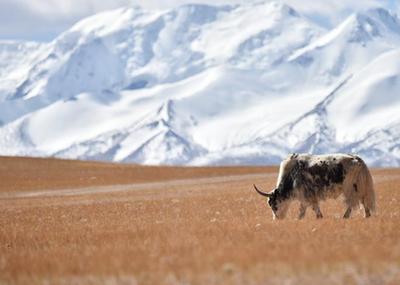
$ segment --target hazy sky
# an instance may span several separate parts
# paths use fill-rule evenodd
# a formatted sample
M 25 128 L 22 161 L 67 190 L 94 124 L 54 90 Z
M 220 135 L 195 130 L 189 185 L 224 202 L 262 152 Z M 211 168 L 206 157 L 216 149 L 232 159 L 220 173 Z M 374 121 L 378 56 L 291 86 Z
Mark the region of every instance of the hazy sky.
M 172 7 L 187 3 L 212 3 L 221 4 L 247 2 L 250 0 L 140 0 L 28 0 L 0 0 L 0 39 L 15 39 L 45 41 L 51 40 L 79 20 L 85 17 L 104 10 L 117 8 L 122 6 L 139 5 L 149 9 L 159 9 Z M 352 11 L 365 9 L 376 6 L 384 6 L 392 10 L 397 12 L 400 1 L 394 0 L 283 0 L 300 12 L 322 22 L 328 26 L 341 20 Z

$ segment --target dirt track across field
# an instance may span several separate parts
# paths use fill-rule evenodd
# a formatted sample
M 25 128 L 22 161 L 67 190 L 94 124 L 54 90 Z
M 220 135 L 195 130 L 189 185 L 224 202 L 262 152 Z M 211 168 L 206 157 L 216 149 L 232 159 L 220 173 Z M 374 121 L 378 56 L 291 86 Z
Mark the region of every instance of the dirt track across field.
M 264 200 L 250 188 L 254 182 L 267 191 L 273 187 L 277 174 L 277 167 L 231 167 L 209 168 L 149 167 L 100 163 L 20 158 L 0 158 L 0 284 L 303 284 L 400 284 L 400 169 L 375 169 L 373 173 L 377 193 L 378 211 L 373 218 L 365 220 L 359 211 L 349 220 L 341 219 L 344 209 L 340 201 L 330 201 L 322 203 L 323 220 L 316 220 L 312 212 L 308 212 L 305 221 L 296 221 L 297 205 L 293 203 L 287 220 L 274 222 Z

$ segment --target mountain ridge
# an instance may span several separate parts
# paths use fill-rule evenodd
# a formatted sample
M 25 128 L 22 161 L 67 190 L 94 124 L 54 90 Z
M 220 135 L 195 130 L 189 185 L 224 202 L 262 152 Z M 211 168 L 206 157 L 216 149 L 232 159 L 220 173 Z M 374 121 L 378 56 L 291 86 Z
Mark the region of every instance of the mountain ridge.
M 290 152 L 357 152 L 363 154 L 369 164 L 377 166 L 400 166 L 400 156 L 397 141 L 400 137 L 400 130 L 395 126 L 400 119 L 396 112 L 400 99 L 396 95 L 400 90 L 400 66 L 395 61 L 400 50 L 400 19 L 383 8 L 354 13 L 333 29 L 328 30 L 303 16 L 290 6 L 278 2 L 254 1 L 246 4 L 220 5 L 189 4 L 172 9 L 150 11 L 137 7 L 107 11 L 80 21 L 53 41 L 47 44 L 0 42 L 0 58 L 16 58 L 0 66 L 0 74 L 9 74 L 0 81 L 0 154 L 46 156 L 155 164 L 210 165 L 221 164 L 262 164 L 277 163 Z M 7 46 L 20 48 L 7 52 Z

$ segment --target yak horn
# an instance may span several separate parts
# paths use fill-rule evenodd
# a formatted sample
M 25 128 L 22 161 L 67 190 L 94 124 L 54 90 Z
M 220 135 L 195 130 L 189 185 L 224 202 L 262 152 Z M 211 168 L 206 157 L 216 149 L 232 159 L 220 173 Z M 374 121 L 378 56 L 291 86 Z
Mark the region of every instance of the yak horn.
M 271 197 L 272 194 L 268 193 L 265 193 L 261 191 L 257 188 L 255 184 L 253 184 L 255 190 L 261 195 L 267 197 Z

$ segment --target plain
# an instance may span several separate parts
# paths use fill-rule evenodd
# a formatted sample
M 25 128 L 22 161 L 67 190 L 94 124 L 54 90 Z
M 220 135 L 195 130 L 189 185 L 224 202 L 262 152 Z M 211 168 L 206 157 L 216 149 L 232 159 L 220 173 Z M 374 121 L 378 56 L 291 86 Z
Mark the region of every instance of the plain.
M 396 169 L 374 169 L 373 174 L 377 196 L 377 215 L 365 220 L 360 212 L 355 212 L 351 220 L 343 220 L 344 207 L 339 200 L 322 203 L 324 219 L 316 220 L 312 212 L 308 212 L 305 220 L 297 221 L 297 205 L 292 205 L 288 219 L 281 221 L 272 221 L 271 212 L 266 203 L 251 187 L 254 182 L 266 189 L 272 188 L 276 180 L 277 167 L 230 167 L 208 168 L 154 167 L 45 159 L 15 158 L 2 157 L 0 161 L 0 284 L 400 284 L 400 191 L 400 171 Z

